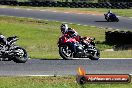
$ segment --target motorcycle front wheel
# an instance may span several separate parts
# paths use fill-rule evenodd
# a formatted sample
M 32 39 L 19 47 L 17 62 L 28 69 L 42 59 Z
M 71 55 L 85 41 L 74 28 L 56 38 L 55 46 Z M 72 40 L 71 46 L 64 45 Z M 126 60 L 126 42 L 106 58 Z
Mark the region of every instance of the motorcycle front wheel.
M 28 60 L 28 56 L 26 50 L 20 47 L 18 47 L 14 49 L 13 54 L 14 52 L 13 60 L 14 62 L 19 63 L 24 63 Z
M 69 48 L 71 47 L 65 46 L 60 46 L 59 49 L 59 53 L 62 58 L 66 60 L 71 59 L 73 59 L 73 53 L 71 49 Z
M 100 52 L 97 48 L 97 51 L 93 54 L 90 55 L 89 59 L 94 60 L 98 60 L 100 57 Z
M 116 22 L 119 22 L 119 20 L 120 19 L 116 18 Z

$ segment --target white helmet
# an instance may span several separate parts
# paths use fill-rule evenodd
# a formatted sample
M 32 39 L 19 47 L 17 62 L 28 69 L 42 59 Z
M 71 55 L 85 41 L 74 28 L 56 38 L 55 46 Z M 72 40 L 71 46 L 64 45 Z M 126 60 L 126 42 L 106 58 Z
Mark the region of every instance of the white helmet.
M 68 25 L 66 24 L 62 24 L 60 27 L 62 33 L 64 34 L 68 29 Z
M 111 9 L 110 11 L 109 9 L 108 13 L 112 13 Z

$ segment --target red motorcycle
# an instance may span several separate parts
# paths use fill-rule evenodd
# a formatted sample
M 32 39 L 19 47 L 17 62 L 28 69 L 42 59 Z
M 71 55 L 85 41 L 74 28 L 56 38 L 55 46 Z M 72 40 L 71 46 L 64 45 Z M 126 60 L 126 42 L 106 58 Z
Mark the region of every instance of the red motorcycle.
M 98 60 L 100 56 L 100 53 L 98 49 L 96 49 L 94 41 L 95 40 L 89 37 L 85 37 L 81 38 L 79 36 L 77 37 L 70 37 L 66 34 L 65 34 L 63 35 L 59 38 L 58 45 L 59 49 L 59 53 L 62 58 L 67 60 L 67 59 L 82 58 L 88 58 L 92 60 Z M 77 39 L 81 40 L 78 42 Z

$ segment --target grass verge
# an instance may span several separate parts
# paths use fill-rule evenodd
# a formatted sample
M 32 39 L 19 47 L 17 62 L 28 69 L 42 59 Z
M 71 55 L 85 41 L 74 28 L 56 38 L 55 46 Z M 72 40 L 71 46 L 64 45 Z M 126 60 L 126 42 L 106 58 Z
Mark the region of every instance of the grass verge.
M 132 87 L 132 83 L 122 84 L 88 84 L 80 85 L 76 83 L 76 77 L 74 76 L 65 76 L 63 77 L 0 77 L 0 81 L 1 79 L 0 83 L 0 85 L 1 83 L 0 88 L 130 88 Z
M 21 39 L 16 43 L 19 45 L 23 47 L 27 50 L 28 53 L 31 58 L 44 58 L 46 59 L 61 58 L 58 53 L 58 49 L 57 44 L 58 39 L 61 34 L 59 28 L 62 23 L 60 22 L 51 21 L 39 20 L 24 18 L 9 17 L 5 16 L 0 16 L 0 33 L 1 33 L 8 37 L 11 36 L 15 35 L 19 37 Z M 94 27 L 79 25 L 73 24 L 69 24 L 69 26 L 75 29 L 76 29 L 81 36 L 88 36 L 95 37 L 96 39 L 95 43 L 97 41 L 101 42 L 105 41 L 105 31 L 109 31 L 105 29 L 102 29 Z M 131 58 L 132 56 L 132 50 L 128 51 L 112 51 L 110 52 L 106 51 L 102 51 L 109 48 L 111 48 L 114 46 L 107 45 L 103 43 L 99 43 L 101 44 L 97 44 L 97 47 L 101 50 L 101 57 L 103 58 L 105 57 L 109 58 L 113 57 L 122 58 Z

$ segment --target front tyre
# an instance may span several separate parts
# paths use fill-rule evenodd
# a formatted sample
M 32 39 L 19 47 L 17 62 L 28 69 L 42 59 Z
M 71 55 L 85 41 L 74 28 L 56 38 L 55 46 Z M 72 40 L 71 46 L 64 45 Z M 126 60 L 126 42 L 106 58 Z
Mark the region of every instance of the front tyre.
M 62 58 L 66 60 L 71 59 L 73 59 L 73 53 L 71 49 L 69 48 L 71 47 L 65 46 L 60 46 L 59 49 L 59 53 Z
M 119 22 L 119 20 L 120 19 L 116 18 L 116 22 Z
M 19 63 L 24 63 L 28 60 L 28 56 L 26 50 L 20 47 L 18 47 L 14 49 L 13 54 L 14 52 L 13 60 L 14 62 Z
M 89 58 L 92 60 L 98 60 L 100 56 L 100 52 L 97 48 L 97 51 L 93 54 L 91 54 Z

